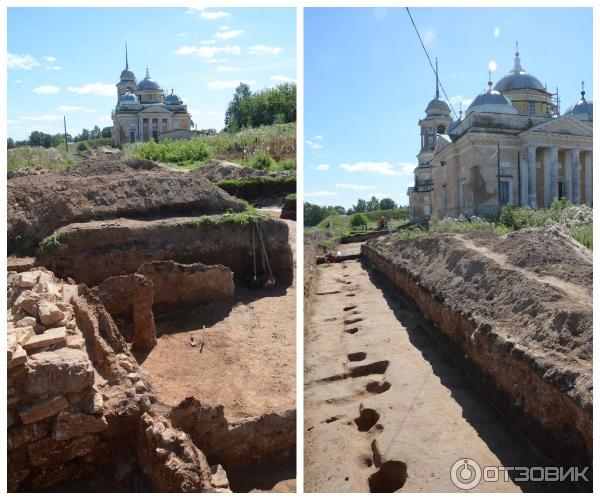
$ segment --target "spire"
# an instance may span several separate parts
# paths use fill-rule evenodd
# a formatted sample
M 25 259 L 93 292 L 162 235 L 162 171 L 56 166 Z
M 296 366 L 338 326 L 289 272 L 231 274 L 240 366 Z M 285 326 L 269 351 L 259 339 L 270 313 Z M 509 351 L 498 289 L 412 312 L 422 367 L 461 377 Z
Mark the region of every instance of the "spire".
M 489 70 L 488 73 L 488 87 L 487 92 L 490 93 L 491 93 L 492 89 L 492 83 L 491 74 L 491 70 Z
M 581 93 L 581 97 L 585 102 L 585 96 L 584 83 L 586 82 L 582 81 L 581 84 L 582 89 Z
M 439 99 L 439 85 L 438 66 L 438 60 L 436 56 L 436 71 L 435 69 L 436 77 L 436 99 Z
M 149 70 L 147 66 L 146 69 L 146 74 L 145 78 L 148 79 L 150 79 Z
M 124 69 L 128 70 L 129 69 L 128 64 L 128 58 L 127 43 L 125 44 L 126 54 L 126 68 Z
M 514 66 L 512 72 L 515 73 L 524 72 L 524 71 L 521 65 L 520 54 L 519 52 L 518 41 L 516 41 L 516 49 L 514 61 Z

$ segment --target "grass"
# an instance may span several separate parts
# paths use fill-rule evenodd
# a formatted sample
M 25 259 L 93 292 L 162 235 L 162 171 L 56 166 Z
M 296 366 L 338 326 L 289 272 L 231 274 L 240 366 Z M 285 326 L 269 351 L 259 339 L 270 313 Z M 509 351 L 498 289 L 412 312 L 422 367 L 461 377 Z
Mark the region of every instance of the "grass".
M 55 232 L 42 240 L 39 244 L 38 249 L 38 253 L 41 254 L 54 248 L 58 247 L 61 243 L 60 240 L 62 236 L 61 233 Z
M 256 198 L 260 196 L 278 195 L 284 193 L 296 193 L 296 177 L 258 177 L 256 178 L 226 179 L 216 183 L 218 187 L 224 190 L 230 195 L 247 200 Z
M 550 208 L 534 209 L 527 207 L 520 208 L 510 207 L 504 207 L 500 216 L 495 220 L 487 220 L 474 217 L 470 219 L 462 218 L 455 219 L 449 218 L 431 222 L 428 228 L 415 227 L 401 231 L 397 234 L 397 238 L 403 240 L 422 237 L 434 233 L 481 231 L 504 235 L 514 231 L 532 227 L 539 227 L 560 226 L 565 230 L 577 241 L 591 250 L 593 249 L 593 231 L 592 208 L 585 206 L 573 206 L 564 200 L 558 200 Z
M 148 143 L 125 144 L 121 147 L 125 154 L 131 156 L 138 156 L 167 163 L 177 168 L 192 169 L 200 167 L 208 160 L 212 158 L 222 158 L 250 167 L 268 171 L 295 170 L 296 166 L 296 123 L 288 123 L 241 130 L 236 133 L 223 132 L 212 136 L 201 136 L 190 140 L 180 141 L 166 141 L 158 144 Z
M 186 221 L 180 224 L 182 227 L 195 228 L 206 226 L 210 226 L 215 227 L 221 225 L 238 225 L 240 226 L 250 224 L 256 222 L 258 218 L 258 214 L 255 208 L 248 204 L 243 212 L 235 212 L 229 209 L 222 215 L 212 215 L 214 216 L 204 215 Z M 268 217 L 268 215 L 260 215 L 263 217 Z
M 367 220 L 367 230 L 372 230 L 377 229 L 377 223 L 382 215 L 386 219 L 393 229 L 408 222 L 408 209 L 406 208 L 391 210 L 381 210 L 361 213 Z M 322 220 L 316 227 L 320 229 L 328 230 L 331 229 L 332 235 L 338 237 L 354 234 L 358 232 L 364 232 L 364 229 L 352 229 L 350 223 L 354 214 L 349 216 L 345 215 L 331 215 Z
M 20 169 L 32 166 L 36 166 L 50 170 L 59 170 L 64 169 L 76 163 L 78 151 L 86 151 L 95 147 L 111 145 L 112 141 L 109 137 L 109 139 L 99 139 L 70 143 L 68 153 L 66 150 L 65 144 L 63 143 L 53 148 L 33 147 L 28 146 L 11 149 L 7 151 L 7 167 L 9 172 Z

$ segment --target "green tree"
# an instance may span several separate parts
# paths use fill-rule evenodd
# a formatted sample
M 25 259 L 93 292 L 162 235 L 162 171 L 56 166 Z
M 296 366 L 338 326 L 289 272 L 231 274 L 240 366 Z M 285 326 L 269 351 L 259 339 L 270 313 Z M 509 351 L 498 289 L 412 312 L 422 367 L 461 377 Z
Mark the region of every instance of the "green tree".
M 7 149 L 13 149 L 15 147 L 15 143 L 13 139 L 10 137 L 8 137 L 7 140 Z
M 90 131 L 89 130 L 84 128 L 80 134 L 77 139 L 78 143 L 80 141 L 86 141 L 91 139 Z
M 225 131 L 234 132 L 242 128 L 247 125 L 247 117 L 245 116 L 244 109 L 248 100 L 249 100 L 252 94 L 248 85 L 244 83 L 240 83 L 238 87 L 235 90 L 233 98 L 229 104 L 225 116 Z
M 380 210 L 392 210 L 397 209 L 397 204 L 390 198 L 383 198 L 380 202 Z
M 104 138 L 111 138 L 112 136 L 112 127 L 104 127 L 101 132 L 101 137 Z
M 375 211 L 380 210 L 380 204 L 378 199 L 374 196 L 372 196 L 371 200 L 368 201 L 366 205 L 366 211 Z
M 367 203 L 366 201 L 362 199 L 358 199 L 357 204 L 352 207 L 352 212 L 355 213 L 366 212 L 367 210 Z

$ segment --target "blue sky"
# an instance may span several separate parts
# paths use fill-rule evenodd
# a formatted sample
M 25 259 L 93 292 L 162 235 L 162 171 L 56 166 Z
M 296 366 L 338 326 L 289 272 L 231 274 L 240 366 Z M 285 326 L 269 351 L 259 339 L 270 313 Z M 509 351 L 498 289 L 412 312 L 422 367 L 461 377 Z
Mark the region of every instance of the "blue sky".
M 305 143 L 305 202 L 350 207 L 360 198 L 389 196 L 401 204 L 407 204 L 406 188 L 414 183 L 412 174 L 420 144 L 418 121 L 435 93 L 435 78 L 404 8 L 354 9 L 313 8 L 305 10 L 304 29 Z M 547 84 L 549 91 L 559 87 L 562 112 L 580 97 L 581 81 L 586 81 L 587 98 L 592 98 L 592 8 L 412 8 L 411 13 L 432 58 L 439 57 L 440 78 L 457 112 L 461 101 L 465 110 L 471 100 L 487 86 L 489 62 L 494 61 L 498 69 L 491 76 L 495 82 L 512 69 L 516 40 L 518 40 L 522 63 L 525 70 Z
M 151 77 L 167 89 L 173 88 L 187 105 L 198 128 L 222 128 L 225 110 L 236 86 L 243 80 L 255 91 L 288 80 L 295 80 L 296 60 L 295 8 L 209 8 L 205 9 L 167 8 L 8 8 L 8 135 L 16 139 L 26 138 L 32 129 L 52 133 L 62 132 L 62 117 L 66 114 L 69 133 L 76 134 L 83 128 L 111 126 L 110 113 L 116 102 L 116 84 L 125 65 L 124 45 L 127 40 L 129 51 L 129 66 L 139 80 L 144 77 L 147 64 Z

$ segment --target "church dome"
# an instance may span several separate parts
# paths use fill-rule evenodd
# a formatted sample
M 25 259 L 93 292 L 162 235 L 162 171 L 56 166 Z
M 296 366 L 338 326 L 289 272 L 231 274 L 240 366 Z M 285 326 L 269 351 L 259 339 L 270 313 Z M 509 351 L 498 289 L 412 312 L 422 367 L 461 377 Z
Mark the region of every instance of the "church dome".
M 528 73 L 522 68 L 517 45 L 517 50 L 515 54 L 513 69 L 505 76 L 498 81 L 494 87 L 494 90 L 502 92 L 505 91 L 509 91 L 515 89 L 532 89 L 545 91 L 544 85 L 534 76 Z
M 128 91 L 121 97 L 120 103 L 121 101 L 121 104 L 138 104 L 138 100 L 137 96 Z
M 438 115 L 443 114 L 450 115 L 450 109 L 448 105 L 443 99 L 436 98 L 429 102 L 425 111 L 427 115 Z
M 139 82 L 137 86 L 138 90 L 160 90 L 161 88 L 159 84 L 155 81 L 151 79 L 149 73 L 148 69 L 147 68 L 145 78 Z
M 120 76 L 120 79 L 123 80 L 131 80 L 135 81 L 135 77 L 134 73 L 130 70 L 126 68 L 126 69 L 123 70 Z
M 468 108 L 466 112 L 467 115 L 474 111 L 489 113 L 519 114 L 517 110 L 512 104 L 509 98 L 508 98 L 496 90 L 492 90 L 492 82 L 488 81 L 488 90 L 480 94 L 475 98 Z
M 171 93 L 170 95 L 166 96 L 165 101 L 164 99 L 165 104 L 174 105 L 178 105 L 182 104 L 182 100 L 181 99 L 178 95 Z
M 575 104 L 568 108 L 565 114 L 570 114 L 579 119 L 587 121 L 592 121 L 593 113 L 593 101 L 589 101 L 585 99 L 585 92 L 583 89 L 581 93 L 581 98 Z

